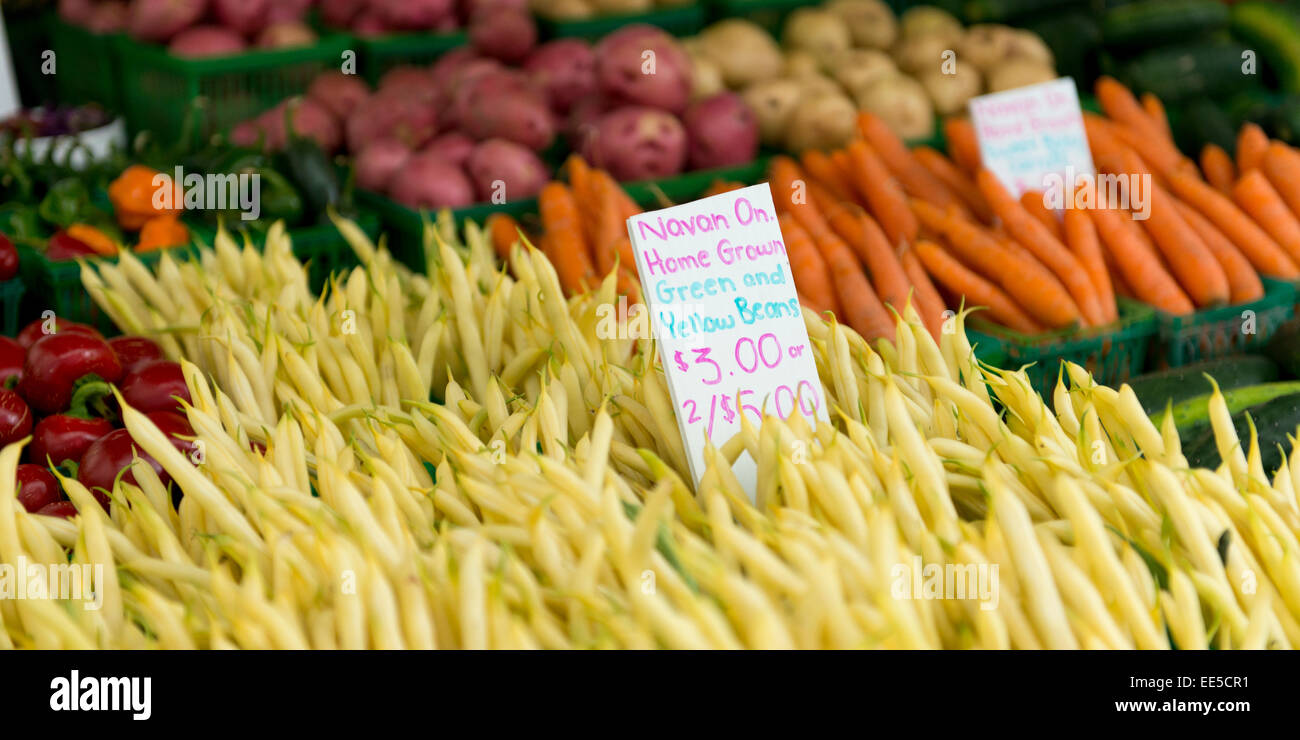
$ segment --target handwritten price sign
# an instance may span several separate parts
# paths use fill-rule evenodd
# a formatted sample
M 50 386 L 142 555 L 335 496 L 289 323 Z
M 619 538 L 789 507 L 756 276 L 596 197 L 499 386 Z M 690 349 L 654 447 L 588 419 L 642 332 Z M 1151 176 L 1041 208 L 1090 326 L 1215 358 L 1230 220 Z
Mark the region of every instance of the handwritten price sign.
M 1072 78 L 1067 78 L 972 98 L 968 105 L 978 141 L 983 165 L 997 176 L 1010 193 L 1018 197 L 1028 190 L 1046 190 L 1053 178 L 1073 184 L 1075 175 L 1092 175 L 1094 169 L 1075 84 Z
M 704 471 L 703 454 L 707 439 L 720 446 L 740 429 L 742 414 L 757 426 L 765 413 L 828 420 L 823 387 L 817 374 L 769 187 L 762 184 L 630 218 L 627 222 L 665 373 L 694 479 L 698 483 Z M 744 453 L 732 469 L 752 498 L 756 485 L 756 464 Z

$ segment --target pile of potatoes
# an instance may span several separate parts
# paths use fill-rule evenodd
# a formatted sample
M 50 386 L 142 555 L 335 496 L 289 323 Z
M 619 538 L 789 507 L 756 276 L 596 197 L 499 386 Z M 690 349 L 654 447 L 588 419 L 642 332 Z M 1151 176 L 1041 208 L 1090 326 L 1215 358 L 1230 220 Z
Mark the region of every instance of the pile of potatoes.
M 612 16 L 645 13 L 658 9 L 685 6 L 693 4 L 698 0 L 531 0 L 530 4 L 534 13 L 541 17 L 557 21 L 580 20 L 603 16 Z
M 1039 37 L 1031 32 L 989 23 L 964 28 L 954 16 L 933 6 L 916 6 L 897 17 L 882 0 L 830 0 L 821 6 L 796 9 L 785 22 L 779 43 L 765 29 L 744 19 L 732 18 L 715 23 L 684 43 L 693 63 L 694 96 L 709 96 L 724 88 L 739 91 L 758 117 L 763 144 L 793 151 L 839 147 L 853 137 L 856 114 L 860 109 L 878 114 L 904 140 L 926 139 L 934 135 L 935 114 L 946 115 L 962 111 L 970 97 L 1055 79 L 1052 54 Z

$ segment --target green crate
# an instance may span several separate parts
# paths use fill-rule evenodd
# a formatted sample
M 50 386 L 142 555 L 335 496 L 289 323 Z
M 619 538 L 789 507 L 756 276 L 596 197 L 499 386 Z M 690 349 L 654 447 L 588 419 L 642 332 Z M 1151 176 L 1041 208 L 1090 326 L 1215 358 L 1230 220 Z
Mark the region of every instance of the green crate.
M 28 288 L 25 305 L 27 315 L 35 317 L 49 309 L 62 319 L 88 324 L 97 328 L 105 334 L 116 333 L 116 328 L 110 318 L 100 310 L 84 287 L 81 281 L 80 263 L 74 260 L 64 261 L 49 260 L 41 253 L 25 246 L 20 248 L 20 263 L 24 282 Z M 161 257 L 161 250 L 138 255 L 141 261 L 151 265 Z M 116 262 L 117 257 L 97 257 L 90 261 L 95 262 L 103 261 Z
M 554 20 L 539 18 L 539 27 L 544 38 L 574 37 L 590 40 L 596 40 L 624 26 L 632 24 L 647 24 L 656 26 L 676 36 L 690 36 L 700 31 L 705 25 L 707 14 L 703 2 L 696 2 L 689 5 L 667 8 L 660 8 L 641 13 L 596 16 L 592 18 L 569 20 Z
M 1294 315 L 1297 288 L 1293 283 L 1264 278 L 1265 296 L 1253 302 L 1201 310 L 1185 316 L 1177 316 L 1157 311 L 1159 338 L 1156 357 L 1158 367 L 1176 367 L 1203 360 L 1252 351 L 1264 345 L 1278 328 Z M 1253 318 L 1255 331 L 1249 332 L 1247 322 Z
M 55 78 L 60 102 L 73 104 L 98 103 L 113 111 L 121 111 L 121 69 L 116 40 L 123 34 L 98 34 L 55 18 L 51 24 L 51 38 L 58 66 Z
M 16 277 L 0 283 L 0 335 L 9 336 L 14 336 L 19 328 L 20 304 L 25 287 L 21 278 Z
M 779 35 L 782 27 L 788 15 L 798 8 L 818 5 L 808 0 L 719 0 L 715 4 L 714 16 L 718 18 L 740 17 L 751 21 L 763 27 L 774 34 Z
M 974 314 L 967 332 L 969 341 L 974 345 L 987 348 L 988 354 L 977 352 L 981 358 L 1002 356 L 1001 366 L 1014 369 L 1027 365 L 1026 372 L 1034 388 L 1045 398 L 1050 398 L 1064 361 L 1074 362 L 1088 370 L 1099 383 L 1113 387 L 1143 372 L 1150 343 L 1157 331 L 1157 321 L 1153 309 L 1122 298 L 1119 304 L 1119 320 L 1106 326 L 1083 329 L 1069 329 L 1035 335 L 1025 335 L 982 321 Z
M 202 97 L 207 101 L 205 122 L 215 130 L 223 130 L 265 111 L 287 98 L 304 92 L 318 73 L 341 67 L 345 52 L 354 50 L 355 42 L 347 33 L 324 34 L 314 46 L 281 49 L 257 50 L 220 58 L 188 59 L 173 56 L 162 46 L 138 42 L 125 36 L 115 39 L 121 63 L 122 102 L 130 132 L 134 134 L 148 129 L 164 141 L 174 141 L 181 133 L 184 120 L 193 100 Z
M 434 220 L 437 216 L 425 210 L 413 209 L 401 204 L 382 194 L 358 189 L 356 195 L 358 204 L 378 215 L 387 236 L 387 247 L 396 259 L 417 272 L 426 271 L 423 246 L 424 219 Z M 536 198 L 528 198 L 502 204 L 482 203 L 451 211 L 457 224 L 469 220 L 482 224 L 493 213 L 503 213 L 518 218 L 538 211 Z
M 309 284 L 314 291 L 320 291 L 327 282 L 330 275 L 347 271 L 359 265 L 359 260 L 350 246 L 331 222 L 293 229 L 288 232 L 295 256 L 309 265 Z M 370 211 L 361 210 L 353 219 L 364 233 L 373 240 L 379 237 L 381 225 L 379 217 Z M 217 230 L 206 224 L 189 226 L 194 239 L 204 244 L 212 245 Z M 262 247 L 265 233 L 258 233 L 253 236 L 255 246 Z
M 468 35 L 464 32 L 447 33 L 400 33 L 371 38 L 359 38 L 357 43 L 361 51 L 363 75 L 372 86 L 377 84 L 380 78 L 393 67 L 405 65 L 427 66 L 433 63 L 446 52 L 468 44 Z
M 696 199 L 717 180 L 740 182 L 747 185 L 756 183 L 764 180 L 771 157 L 764 155 L 749 163 L 733 166 L 688 172 L 662 179 L 622 183 L 623 187 L 638 204 L 647 209 L 662 208 Z

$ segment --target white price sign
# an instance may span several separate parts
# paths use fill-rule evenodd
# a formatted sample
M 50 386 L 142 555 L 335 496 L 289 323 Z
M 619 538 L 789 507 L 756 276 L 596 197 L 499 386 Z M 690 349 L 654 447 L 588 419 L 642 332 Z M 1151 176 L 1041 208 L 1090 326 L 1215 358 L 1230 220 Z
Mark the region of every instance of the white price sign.
M 703 474 L 706 439 L 720 447 L 740 429 L 742 413 L 757 427 L 764 412 L 787 418 L 796 412 L 812 420 L 828 420 L 825 392 L 817 372 L 769 186 L 761 184 L 629 218 L 627 224 L 680 431 L 696 484 Z M 752 499 L 756 488 L 756 463 L 744 453 L 732 469 Z
M 1072 187 L 1080 175 L 1092 176 L 1095 172 L 1076 88 L 1072 78 L 1067 77 L 1048 82 L 972 98 L 968 104 L 973 126 L 977 135 L 983 167 L 993 173 L 1014 197 L 1018 197 L 1027 191 L 1043 191 L 1067 184 Z

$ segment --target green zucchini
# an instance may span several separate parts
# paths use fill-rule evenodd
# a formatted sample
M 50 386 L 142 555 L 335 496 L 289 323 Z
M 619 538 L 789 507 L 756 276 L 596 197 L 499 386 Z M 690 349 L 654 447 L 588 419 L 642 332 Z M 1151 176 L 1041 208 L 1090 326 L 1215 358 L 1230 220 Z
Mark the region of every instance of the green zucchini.
M 1263 354 L 1278 364 L 1281 371 L 1289 377 L 1300 378 L 1300 318 L 1294 318 L 1283 324 L 1264 347 Z
M 1249 48 L 1257 51 L 1261 61 L 1277 78 L 1282 90 L 1289 92 L 1300 92 L 1300 13 L 1284 5 L 1266 2 L 1244 2 L 1233 6 L 1231 13 L 1231 29 L 1234 35 L 1248 44 Z
M 1254 424 L 1264 470 L 1270 477 L 1281 463 L 1282 450 L 1291 450 L 1291 444 L 1288 438 L 1296 435 L 1300 419 L 1300 393 L 1281 396 L 1233 414 L 1232 421 L 1244 453 L 1249 454 L 1250 434 L 1250 422 Z M 1190 466 L 1197 467 L 1217 468 L 1222 462 L 1212 428 L 1206 428 L 1191 441 L 1183 445 L 1183 453 Z
M 1171 109 L 1170 119 L 1177 144 L 1183 152 L 1199 153 L 1206 144 L 1213 143 L 1223 148 L 1231 156 L 1234 152 L 1238 128 L 1231 117 L 1216 103 L 1204 98 L 1199 98 L 1188 102 L 1184 107 Z
M 1154 93 L 1167 104 L 1199 97 L 1214 97 L 1223 96 L 1242 90 L 1243 84 L 1258 81 L 1243 79 L 1242 68 L 1244 47 L 1239 43 L 1224 41 L 1215 41 L 1164 47 L 1147 52 L 1123 66 L 1122 77 L 1135 90 Z
M 1051 11 L 1043 17 L 1019 23 L 1028 30 L 1037 34 L 1052 51 L 1058 73 L 1063 76 L 1069 76 L 1079 80 L 1090 80 L 1098 77 L 1098 48 L 1102 39 L 1101 27 L 1094 14 L 1083 10 L 1069 10 L 1065 12 Z
M 1107 45 L 1123 46 L 1140 45 L 1150 47 L 1169 42 L 1186 41 L 1200 35 L 1228 28 L 1231 13 L 1227 6 L 1216 0 L 1143 0 L 1107 10 L 1102 21 L 1103 38 Z
M 1269 401 L 1280 396 L 1300 393 L 1300 381 L 1283 381 L 1254 385 L 1222 391 L 1222 395 L 1231 414 Z M 1175 425 L 1182 439 L 1192 439 L 1209 425 L 1208 405 L 1213 393 L 1185 400 L 1173 406 L 1171 411 Z M 1153 421 L 1159 426 L 1165 414 L 1162 410 L 1153 416 Z
M 1279 373 L 1277 364 L 1268 358 L 1257 355 L 1235 355 L 1227 357 L 1204 361 L 1176 368 L 1146 374 L 1130 379 L 1128 383 L 1137 395 L 1147 414 L 1153 415 L 1162 411 L 1170 404 L 1178 404 L 1189 399 L 1211 393 L 1213 389 L 1205 375 L 1213 377 L 1223 391 L 1276 381 Z

